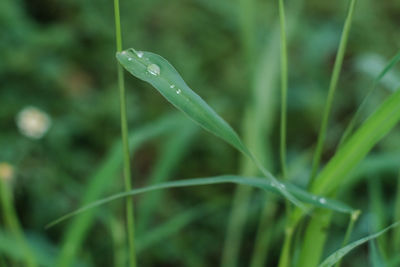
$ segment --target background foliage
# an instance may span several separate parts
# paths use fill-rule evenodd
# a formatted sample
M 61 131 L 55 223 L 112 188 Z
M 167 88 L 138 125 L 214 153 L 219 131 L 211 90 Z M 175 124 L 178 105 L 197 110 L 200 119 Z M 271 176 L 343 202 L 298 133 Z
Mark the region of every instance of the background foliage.
M 1 0 L 0 5 L 0 160 L 13 166 L 15 174 L 9 183 L 18 217 L 29 242 L 46 265 L 53 266 L 64 247 L 71 220 L 48 230 L 43 228 L 48 222 L 81 205 L 83 199 L 96 185 L 103 188 L 95 199 L 123 190 L 118 145 L 120 137 L 120 125 L 115 53 L 113 5 L 111 1 Z M 243 135 L 246 130 L 243 119 L 256 100 L 252 96 L 251 87 L 266 76 L 271 87 L 265 103 L 269 107 L 263 117 L 268 121 L 264 146 L 257 148 L 266 152 L 270 171 L 279 174 L 279 61 L 273 51 L 277 39 L 278 1 L 254 1 L 256 8 L 252 10 L 243 9 L 243 1 L 213 0 L 169 0 L 125 1 L 121 0 L 121 11 L 124 48 L 133 47 L 162 55 L 175 66 L 187 83 Z M 147 84 L 126 76 L 129 126 L 136 149 L 132 160 L 134 188 L 159 181 L 237 173 L 244 168 L 239 153 L 214 137 L 206 133 L 181 115 L 171 115 L 174 109 Z M 304 185 L 310 173 L 312 153 L 317 137 L 333 65 L 347 7 L 348 1 L 329 1 L 305 0 L 301 7 L 293 8 L 295 1 L 286 1 L 287 9 L 297 9 L 296 22 L 289 24 L 288 150 L 289 176 L 295 184 Z M 136 197 L 138 250 L 139 266 L 216 266 L 220 263 L 234 186 L 220 185 L 194 188 L 176 189 Z M 329 126 L 323 162 L 332 157 L 342 133 L 375 78 L 400 48 L 400 2 L 395 0 L 376 1 L 366 0 L 358 3 Z M 400 158 L 400 132 L 397 126 L 352 173 L 349 185 L 339 192 L 339 199 L 364 212 L 354 231 L 354 237 L 360 237 L 387 226 L 393 219 Z M 125 263 L 124 244 L 125 235 L 122 202 L 117 202 L 96 210 L 94 221 L 77 252 L 74 265 L 85 266 L 111 266 Z M 49 131 L 38 141 L 20 135 L 16 122 L 17 113 L 26 106 L 36 106 L 48 114 L 52 121 Z M 265 193 L 253 191 L 240 251 L 238 266 L 247 266 L 252 250 Z M 367 245 L 346 257 L 345 265 L 361 266 L 374 261 L 389 260 L 392 250 L 388 235 L 377 240 L 379 256 L 372 257 Z M 400 86 L 399 67 L 394 67 L 385 77 L 367 103 L 362 115 L 365 119 L 387 96 Z M 278 201 L 272 225 L 275 229 L 266 266 L 275 266 L 279 257 L 283 236 L 284 201 Z M 334 216 L 325 255 L 340 247 L 347 224 L 347 216 Z M 20 250 L 2 229 L 0 263 L 22 262 L 16 251 Z

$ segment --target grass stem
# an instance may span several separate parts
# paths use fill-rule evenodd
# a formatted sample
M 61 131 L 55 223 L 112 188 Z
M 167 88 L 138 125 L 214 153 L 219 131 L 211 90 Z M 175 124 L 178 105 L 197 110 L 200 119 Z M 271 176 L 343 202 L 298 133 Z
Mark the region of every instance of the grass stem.
M 350 219 L 347 230 L 346 231 L 345 236 L 342 243 L 341 247 L 345 247 L 348 243 L 350 239 L 350 237 L 354 227 L 354 225 L 357 220 L 358 219 L 361 212 L 360 210 L 356 210 L 351 214 Z M 340 260 L 336 263 L 335 267 L 340 267 L 341 263 L 341 260 Z
M 356 0 L 351 0 L 350 5 L 345 22 L 339 46 L 335 61 L 330 83 L 329 88 L 328 95 L 324 111 L 321 125 L 318 137 L 317 145 L 314 156 L 313 161 L 311 175 L 311 182 L 314 180 L 317 174 L 319 167 L 324 144 L 326 137 L 328 123 L 334 97 L 341 71 L 344 57 L 346 49 L 348 39 L 351 27 L 353 15 L 355 8 Z
M 397 184 L 397 188 L 395 205 L 394 218 L 394 222 L 396 222 L 400 221 L 400 172 L 399 172 Z M 393 251 L 400 251 L 400 228 L 398 227 L 396 228 L 394 228 L 393 239 Z
M 25 266 L 32 267 L 36 267 L 37 265 L 34 255 L 26 240 L 15 211 L 11 193 L 10 189 L 6 183 L 5 180 L 0 177 L 0 199 L 3 216 L 4 223 L 10 232 L 16 239 L 18 243 L 20 248 L 23 252 L 25 258 L 24 259 Z
M 286 134 L 287 112 L 287 107 L 288 73 L 287 45 L 286 38 L 285 11 L 284 4 L 283 0 L 279 0 L 279 6 L 280 28 L 280 33 L 281 47 L 280 51 L 281 67 L 281 114 L 280 137 L 280 155 L 281 167 L 282 175 L 285 180 L 286 176 Z
M 120 95 L 121 128 L 122 139 L 123 147 L 123 154 L 124 158 L 123 162 L 125 188 L 126 192 L 132 190 L 131 181 L 130 158 L 128 138 L 128 128 L 127 117 L 126 98 L 124 80 L 124 76 L 123 69 L 119 63 L 117 67 L 118 75 L 118 84 Z M 126 199 L 126 214 L 127 226 L 129 249 L 129 263 L 131 267 L 136 267 L 136 256 L 134 240 L 134 219 L 133 200 L 131 196 Z M 116 42 L 117 52 L 122 51 L 122 39 L 121 30 L 120 15 L 119 0 L 114 0 L 115 23 L 116 35 Z

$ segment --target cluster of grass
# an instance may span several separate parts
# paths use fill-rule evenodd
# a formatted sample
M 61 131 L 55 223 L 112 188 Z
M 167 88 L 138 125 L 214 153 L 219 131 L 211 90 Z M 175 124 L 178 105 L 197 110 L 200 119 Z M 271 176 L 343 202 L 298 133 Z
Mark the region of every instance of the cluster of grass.
M 400 185 L 399 179 L 400 147 L 396 126 L 400 119 L 400 84 L 396 70 L 400 54 L 390 42 L 377 42 L 377 36 L 398 44 L 398 39 L 389 35 L 394 31 L 392 13 L 399 8 L 395 1 L 384 4 L 353 0 L 322 4 L 317 1 L 271 1 L 263 3 L 252 0 L 238 0 L 234 9 L 228 1 L 197 0 L 191 3 L 152 1 L 141 3 L 114 0 L 114 13 L 108 12 L 110 3 L 95 4 L 70 1 L 61 8 L 47 1 L 54 12 L 46 16 L 28 2 L 18 3 L 8 0 L 1 3 L 3 20 L 17 29 L 5 31 L 6 56 L 1 72 L 8 76 L 5 101 L 27 95 L 25 91 L 9 92 L 27 86 L 19 79 L 22 74 L 31 77 L 38 88 L 51 85 L 58 89 L 54 96 L 76 113 L 66 115 L 57 100 L 36 100 L 35 93 L 17 102 L 5 102 L 4 125 L 11 129 L 1 134 L 5 160 L 14 164 L 17 174 L 11 181 L 0 181 L 1 201 L 0 264 L 32 266 L 206 266 L 338 266 L 344 262 L 349 265 L 397 266 L 400 262 Z M 23 104 L 35 102 L 51 112 L 55 124 L 46 137 L 38 142 L 22 139 L 12 131 L 12 116 Z M 58 20 L 72 19 L 80 24 L 80 33 L 57 30 Z M 164 55 L 170 62 L 157 54 L 133 49 L 122 50 L 126 46 L 147 47 Z M 180 112 L 164 115 L 162 97 Z M 379 19 L 379 33 L 364 34 Z M 123 139 L 111 145 L 109 135 L 117 139 L 119 123 Z M 8 51 L 11 41 L 22 48 L 20 53 Z M 204 133 L 201 128 L 225 141 L 230 147 Z M 93 22 L 101 22 L 102 32 L 93 30 Z M 322 23 L 328 16 L 336 16 L 337 22 Z M 80 208 L 61 217 L 63 211 L 71 210 L 71 206 Z M 29 67 L 33 59 L 42 69 Z M 81 18 L 74 12 L 77 7 L 83 9 Z M 124 77 L 125 70 L 138 79 Z M 74 35 L 83 38 L 76 45 Z M 114 36 L 117 49 L 110 43 Z M 96 81 L 87 73 L 96 73 Z M 33 207 L 19 206 L 31 202 Z M 80 182 L 76 177 L 89 177 Z M 187 29 L 181 27 L 192 20 Z M 95 91 L 103 86 L 111 89 Z M 208 101 L 213 96 L 220 101 Z M 238 31 L 238 38 L 230 38 Z M 55 165 L 51 157 L 58 157 Z M 98 150 L 105 156 L 97 157 Z

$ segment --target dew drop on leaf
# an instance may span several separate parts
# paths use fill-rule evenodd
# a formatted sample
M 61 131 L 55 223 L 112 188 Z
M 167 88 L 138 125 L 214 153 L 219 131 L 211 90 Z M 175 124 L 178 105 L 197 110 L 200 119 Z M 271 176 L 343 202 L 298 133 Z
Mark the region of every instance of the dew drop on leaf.
M 161 75 L 160 74 L 160 67 L 158 65 L 154 64 L 151 64 L 147 66 L 147 71 L 151 74 L 155 76 Z
M 139 58 L 142 58 L 144 54 L 142 51 L 137 51 L 136 54 Z

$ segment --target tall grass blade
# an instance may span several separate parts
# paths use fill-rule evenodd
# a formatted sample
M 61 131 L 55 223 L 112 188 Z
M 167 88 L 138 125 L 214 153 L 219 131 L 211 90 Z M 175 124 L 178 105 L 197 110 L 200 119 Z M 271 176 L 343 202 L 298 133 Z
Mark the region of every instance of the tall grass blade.
M 283 0 L 279 0 L 279 9 L 280 27 L 281 47 L 280 51 L 281 71 L 281 106 L 280 139 L 280 153 L 281 169 L 283 178 L 286 178 L 286 139 L 287 109 L 287 101 L 288 79 L 288 60 L 287 55 L 286 32 L 285 9 Z
M 347 245 L 350 239 L 351 235 L 353 231 L 354 225 L 358 218 L 361 212 L 360 210 L 356 210 L 351 214 L 350 219 L 347 230 L 346 231 L 343 241 L 342 246 L 343 247 Z M 340 267 L 341 263 L 340 259 L 336 264 L 335 267 Z
M 118 64 L 117 68 L 118 78 L 118 84 L 120 95 L 120 107 L 121 129 L 121 133 L 123 148 L 123 167 L 125 190 L 128 191 L 132 189 L 131 180 L 131 163 L 129 149 L 128 130 L 126 98 L 124 79 L 124 73 L 121 66 Z M 128 244 L 129 250 L 129 267 L 136 267 L 135 236 L 135 228 L 134 211 L 133 198 L 127 198 L 125 204 L 125 210 L 127 233 Z M 122 38 L 120 16 L 119 0 L 114 0 L 115 27 L 116 35 L 116 49 L 119 53 L 122 49 Z
M 350 172 L 365 158 L 368 153 L 400 120 L 400 90 L 390 96 L 362 125 L 349 139 L 328 163 L 318 176 L 313 185 L 311 192 L 322 195 L 333 195 L 345 182 Z M 329 228 L 331 217 L 330 211 L 322 210 L 317 213 L 326 219 L 321 227 L 320 219 L 312 219 L 307 228 L 300 260 L 300 266 L 310 267 L 316 266 L 326 239 L 327 231 L 321 231 L 320 227 Z M 309 257 L 314 254 L 314 258 Z
M 164 189 L 194 186 L 210 185 L 226 183 L 233 183 L 255 187 L 266 191 L 279 194 L 283 194 L 273 183 L 262 178 L 252 177 L 246 177 L 230 175 L 224 175 L 226 176 L 207 177 L 166 182 L 141 188 L 132 190 L 128 192 L 124 192 L 113 195 L 103 199 L 98 200 L 80 208 L 48 224 L 45 228 L 49 228 L 69 218 L 117 199 L 123 198 L 147 192 Z M 301 201 L 308 203 L 316 207 L 324 208 L 343 213 L 352 213 L 354 210 L 345 204 L 338 201 L 325 198 L 313 195 L 302 189 L 292 184 L 285 182 L 283 184 L 291 194 Z
M 390 266 L 389 264 L 385 262 L 376 244 L 375 240 L 370 240 L 369 243 L 369 250 L 372 251 L 368 254 L 370 254 L 370 262 L 373 267 L 385 267 Z
M 21 245 L 20 240 L 14 235 L 8 231 L 7 232 L 0 228 L 0 252 L 1 258 L 6 258 L 14 260 L 22 265 L 14 265 L 17 266 L 33 266 L 26 263 L 26 253 Z M 48 244 L 43 245 L 42 240 L 38 242 L 33 238 L 31 239 L 27 239 L 27 244 L 32 248 L 32 252 L 34 256 L 35 261 L 38 266 L 50 267 L 55 266 L 55 252 L 58 249 Z M 4 264 L 2 265 L 0 260 L 0 266 L 4 267 L 11 266 Z M 79 262 L 80 265 L 82 262 Z
M 363 238 L 351 243 L 348 245 L 338 250 L 325 259 L 319 266 L 320 267 L 330 267 L 332 266 L 341 259 L 354 249 L 360 246 L 369 241 L 378 237 L 387 232 L 387 231 L 400 225 L 400 222 L 396 222 L 381 231 Z
M 312 188 L 312 192 L 319 194 L 329 194 L 335 191 L 342 183 L 349 173 L 368 153 L 400 120 L 400 91 L 397 91 L 388 98 L 362 125 L 349 139 L 328 163 L 319 175 Z
M 262 173 L 266 177 L 280 190 L 285 197 L 296 205 L 301 207 L 303 205 L 288 192 L 282 184 L 278 182 L 272 174 L 264 168 L 243 143 L 237 134 L 226 121 L 221 118 L 204 100 L 191 89 L 187 85 L 180 75 L 170 63 L 159 55 L 150 52 L 138 51 L 131 48 L 120 53 L 117 53 L 117 57 L 122 66 L 126 69 L 133 75 L 138 78 L 149 83 L 156 89 L 172 104 L 204 128 L 222 139 L 250 158 Z
M 16 240 L 22 255 L 23 255 L 23 259 L 24 265 L 30 267 L 34 267 L 38 266 L 36 257 L 35 256 L 30 245 L 27 241 L 24 233 L 22 229 L 16 212 L 12 194 L 11 187 L 6 181 L 0 174 L 0 204 L 3 216 L 2 220 L 5 226 Z
M 353 131 L 357 122 L 360 118 L 363 109 L 367 102 L 369 98 L 375 90 L 379 83 L 385 76 L 400 60 L 400 52 L 398 52 L 389 62 L 386 66 L 379 74 L 374 80 L 372 85 L 352 118 L 350 122 L 346 128 L 340 140 L 338 147 L 339 150 L 341 146 L 344 142 L 345 142 Z
M 400 221 L 400 171 L 397 180 L 396 200 L 395 201 L 394 221 Z M 394 230 L 392 242 L 393 250 L 396 251 L 400 251 L 400 232 L 399 228 L 397 228 Z
M 329 118 L 334 98 L 334 96 L 337 86 L 339 78 L 346 49 L 348 38 L 350 31 L 356 0 L 351 0 L 350 5 L 345 22 L 339 46 L 329 87 L 328 95 L 326 104 L 318 137 L 317 145 L 314 156 L 311 174 L 311 183 L 316 176 L 318 171 L 322 153 L 326 135 Z

